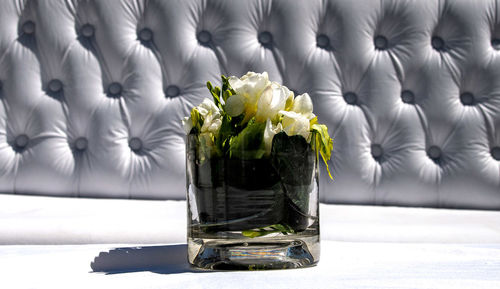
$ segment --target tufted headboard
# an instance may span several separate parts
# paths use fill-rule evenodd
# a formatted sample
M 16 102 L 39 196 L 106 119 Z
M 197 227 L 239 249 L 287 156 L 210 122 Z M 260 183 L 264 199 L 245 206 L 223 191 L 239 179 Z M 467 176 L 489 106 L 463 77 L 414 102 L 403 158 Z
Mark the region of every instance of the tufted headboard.
M 220 74 L 240 76 L 249 71 L 268 71 L 271 79 L 283 83 L 298 93 L 309 92 L 320 120 L 328 125 L 334 138 L 333 181 L 321 177 L 321 198 L 323 202 L 500 209 L 500 0 L 391 0 L 307 0 L 167 0 L 50 0 L 6 0 L 0 2 L 0 193 L 103 197 L 181 199 L 185 196 L 184 135 L 180 120 L 209 93 L 204 83 L 208 80 L 218 84 Z

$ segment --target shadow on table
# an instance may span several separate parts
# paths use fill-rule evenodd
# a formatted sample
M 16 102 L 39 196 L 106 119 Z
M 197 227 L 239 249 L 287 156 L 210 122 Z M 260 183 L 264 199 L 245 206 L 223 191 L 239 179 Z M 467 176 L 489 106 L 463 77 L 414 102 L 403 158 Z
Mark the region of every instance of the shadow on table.
M 187 244 L 180 244 L 178 245 L 155 246 L 139 247 L 131 247 L 117 248 L 113 249 L 108 252 L 102 252 L 91 262 L 90 266 L 94 272 L 103 272 L 109 274 L 116 274 L 134 272 L 140 272 L 147 271 L 162 274 L 172 274 L 190 272 L 207 272 L 205 271 L 199 271 L 190 267 L 187 260 Z

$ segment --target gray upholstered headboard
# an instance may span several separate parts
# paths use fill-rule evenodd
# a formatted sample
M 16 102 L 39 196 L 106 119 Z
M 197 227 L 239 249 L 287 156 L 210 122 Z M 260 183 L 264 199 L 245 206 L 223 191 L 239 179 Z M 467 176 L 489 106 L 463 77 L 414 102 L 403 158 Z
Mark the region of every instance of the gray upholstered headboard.
M 259 0 L 180 0 L 80 1 L 4 0 L 0 5 L 0 192 L 52 195 L 182 199 L 185 195 L 184 140 L 180 119 L 207 95 L 206 81 L 218 82 L 220 74 L 241 75 L 249 71 L 268 71 L 271 79 L 281 82 L 299 93 L 310 92 L 320 121 L 328 125 L 334 138 L 334 182 L 329 181 L 323 172 L 320 191 L 324 202 L 482 208 L 500 208 L 500 0 L 409 1 L 337 0 Z

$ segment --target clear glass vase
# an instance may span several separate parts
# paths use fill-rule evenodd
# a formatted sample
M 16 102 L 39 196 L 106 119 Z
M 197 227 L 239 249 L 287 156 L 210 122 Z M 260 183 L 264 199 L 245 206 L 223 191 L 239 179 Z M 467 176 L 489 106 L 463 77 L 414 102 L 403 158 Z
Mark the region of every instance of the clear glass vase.
M 317 156 L 305 139 L 299 136 L 289 137 L 282 132 L 274 137 L 271 153 L 258 158 L 246 157 L 258 155 L 251 152 L 243 152 L 238 156 L 221 156 L 202 143 L 196 134 L 187 135 L 186 148 L 186 159 L 188 214 L 188 261 L 194 266 L 205 269 L 238 269 L 247 270 L 297 268 L 315 265 L 319 260 L 320 249 Z

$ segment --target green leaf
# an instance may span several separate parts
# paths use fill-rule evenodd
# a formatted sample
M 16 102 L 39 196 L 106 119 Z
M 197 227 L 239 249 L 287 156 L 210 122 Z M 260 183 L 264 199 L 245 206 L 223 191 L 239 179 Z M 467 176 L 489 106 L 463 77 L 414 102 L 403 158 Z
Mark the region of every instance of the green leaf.
M 230 157 L 234 157 L 242 159 L 259 159 L 263 157 L 265 153 L 265 148 L 263 138 L 264 131 L 265 127 L 265 123 L 259 123 L 252 119 L 242 131 L 236 136 L 232 138 L 230 142 L 229 146 Z
M 211 93 L 214 100 L 214 102 L 218 108 L 222 109 L 222 105 L 220 101 L 220 88 L 216 86 L 214 88 L 210 81 L 207 81 L 207 87 Z
M 317 161 L 314 149 L 303 136 L 299 135 L 288 136 L 285 132 L 280 132 L 273 137 L 271 153 L 271 157 L 274 169 L 278 172 L 282 189 L 284 193 L 285 214 L 281 224 L 289 225 L 296 231 L 302 231 L 307 228 L 309 221 L 307 216 L 309 211 L 309 197 L 315 186 L 314 182 L 315 178 Z M 286 232 L 285 228 L 279 228 Z
M 253 238 L 261 236 L 263 236 L 261 231 L 254 231 L 250 230 L 246 230 L 242 232 L 242 235 L 246 237 Z
M 236 94 L 236 93 L 230 85 L 229 80 L 226 76 L 222 75 L 221 74 L 222 84 L 222 90 L 223 92 L 228 91 L 232 94 L 230 95 Z M 226 100 L 225 98 L 224 100 Z
M 193 108 L 191 111 L 191 115 L 192 125 L 195 133 L 199 133 L 203 124 L 203 119 L 199 112 L 196 108 Z
M 288 136 L 285 132 L 280 132 L 273 137 L 271 155 L 274 167 L 279 174 L 282 182 L 298 187 L 300 186 L 309 185 L 315 168 L 314 163 L 314 151 L 303 136 L 299 135 Z
M 285 224 L 275 224 L 268 226 L 264 227 L 255 229 L 242 231 L 242 235 L 246 237 L 252 238 L 259 237 L 267 235 L 274 233 L 281 233 L 285 235 L 291 234 L 295 233 L 293 229 L 289 226 Z
M 232 91 L 226 90 L 223 92 L 223 98 L 224 102 L 227 102 L 227 99 L 232 95 L 234 94 L 230 92 Z
M 331 158 L 331 154 L 333 149 L 333 141 L 329 135 L 327 127 L 323 124 L 318 124 L 316 123 L 311 126 L 314 136 L 314 148 L 317 154 L 317 158 L 319 158 L 318 153 L 321 154 L 323 160 L 325 164 L 330 178 L 333 179 L 333 178 L 329 169 L 328 162 Z
M 276 225 L 272 225 L 271 227 L 277 230 L 286 235 L 289 233 L 294 233 L 294 231 L 289 225 L 285 224 L 274 224 Z
M 225 156 L 229 148 L 230 139 L 239 134 L 243 128 L 241 125 L 242 117 L 232 117 L 225 112 L 223 102 L 224 104 L 231 95 L 235 94 L 234 90 L 230 86 L 228 78 L 222 75 L 222 89 L 216 86 L 214 87 L 209 80 L 207 83 L 207 87 L 213 96 L 214 102 L 219 108 L 222 112 L 223 117 L 221 127 L 218 134 L 215 139 L 215 144 L 218 150 Z

